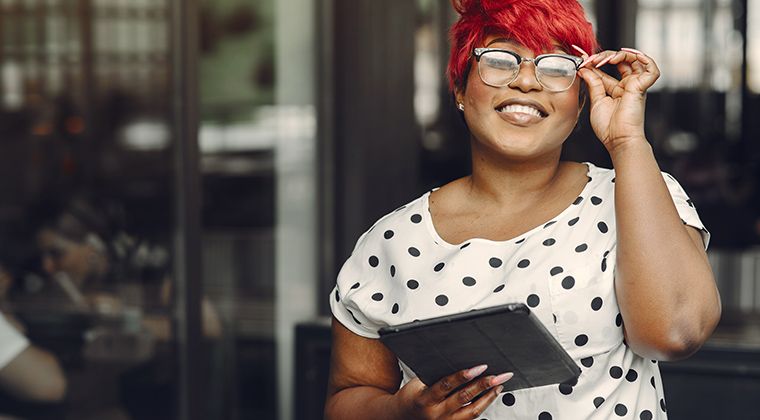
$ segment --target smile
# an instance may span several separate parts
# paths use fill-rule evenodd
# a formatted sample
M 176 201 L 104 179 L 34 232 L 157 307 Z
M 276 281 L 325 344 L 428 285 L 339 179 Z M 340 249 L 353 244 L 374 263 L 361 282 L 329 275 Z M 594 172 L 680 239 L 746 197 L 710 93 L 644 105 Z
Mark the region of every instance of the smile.
M 515 104 L 511 104 L 498 108 L 497 107 L 497 112 L 504 113 L 517 113 L 526 114 L 540 118 L 546 117 L 541 111 L 536 108 L 530 106 L 524 105 Z

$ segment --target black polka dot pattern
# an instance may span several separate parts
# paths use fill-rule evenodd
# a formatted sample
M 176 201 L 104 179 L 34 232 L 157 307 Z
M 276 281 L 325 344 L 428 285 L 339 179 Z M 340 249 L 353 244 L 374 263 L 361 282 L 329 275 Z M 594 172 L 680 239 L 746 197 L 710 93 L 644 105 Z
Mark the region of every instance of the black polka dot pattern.
M 663 412 L 667 412 L 665 400 L 661 398 L 660 401 L 660 408 L 661 408 Z
M 600 297 L 596 297 L 592 300 L 591 304 L 591 308 L 595 311 L 596 311 L 600 310 L 603 304 L 603 299 Z
M 577 417 L 623 418 L 645 420 L 664 416 L 665 402 L 658 381 L 658 366 L 633 356 L 623 337 L 624 323 L 614 293 L 615 252 L 616 248 L 614 186 L 605 172 L 594 172 L 594 178 L 563 213 L 510 240 L 490 239 L 489 231 L 471 232 L 473 240 L 455 241 L 436 235 L 435 226 L 448 223 L 445 219 L 424 220 L 437 209 L 425 207 L 426 201 L 413 202 L 375 223 L 373 235 L 364 235 L 353 254 L 351 264 L 345 264 L 329 302 L 336 316 L 350 329 L 370 333 L 385 325 L 393 325 L 522 300 L 573 356 L 581 372 L 581 387 L 568 382 L 548 387 L 533 398 L 523 399 L 520 392 L 507 392 L 499 395 L 499 401 L 478 418 L 508 417 L 549 419 L 562 416 L 566 412 Z M 696 220 L 687 197 L 673 195 L 680 217 L 692 223 Z M 502 227 L 492 226 L 494 233 Z

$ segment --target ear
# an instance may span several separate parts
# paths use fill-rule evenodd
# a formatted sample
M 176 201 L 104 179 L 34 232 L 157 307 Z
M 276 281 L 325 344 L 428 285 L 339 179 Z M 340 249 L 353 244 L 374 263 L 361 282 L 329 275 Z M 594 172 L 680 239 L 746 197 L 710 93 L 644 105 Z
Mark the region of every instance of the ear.
M 464 93 L 463 89 L 455 88 L 454 93 L 455 105 L 457 106 L 460 104 L 464 104 Z

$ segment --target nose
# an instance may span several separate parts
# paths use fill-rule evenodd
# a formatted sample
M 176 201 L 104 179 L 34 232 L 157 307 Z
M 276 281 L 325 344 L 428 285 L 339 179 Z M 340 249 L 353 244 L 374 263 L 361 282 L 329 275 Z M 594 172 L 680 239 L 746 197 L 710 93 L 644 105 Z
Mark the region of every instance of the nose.
M 42 262 L 43 269 L 47 274 L 51 275 L 55 273 L 56 271 L 56 264 L 54 260 L 51 256 L 44 256 Z
M 514 80 L 509 85 L 509 87 L 521 90 L 523 92 L 527 92 L 533 90 L 541 90 L 542 86 L 537 79 L 535 69 L 535 62 L 530 58 L 524 58 L 520 64 L 518 73 Z

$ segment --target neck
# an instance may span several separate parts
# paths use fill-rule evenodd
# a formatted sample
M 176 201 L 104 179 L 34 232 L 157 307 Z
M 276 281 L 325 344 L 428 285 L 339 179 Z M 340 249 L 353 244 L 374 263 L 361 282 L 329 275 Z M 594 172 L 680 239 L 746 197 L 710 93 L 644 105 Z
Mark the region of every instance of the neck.
M 505 205 L 514 206 L 529 206 L 549 193 L 553 192 L 563 168 L 559 160 L 561 149 L 536 159 L 526 160 L 516 160 L 506 159 L 489 151 L 481 150 L 478 142 L 472 141 L 472 174 L 468 179 L 469 192 L 473 198 L 501 207 Z

